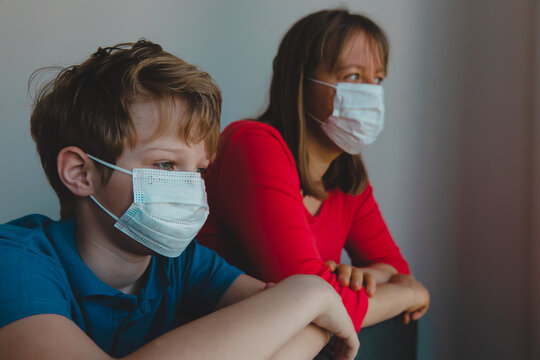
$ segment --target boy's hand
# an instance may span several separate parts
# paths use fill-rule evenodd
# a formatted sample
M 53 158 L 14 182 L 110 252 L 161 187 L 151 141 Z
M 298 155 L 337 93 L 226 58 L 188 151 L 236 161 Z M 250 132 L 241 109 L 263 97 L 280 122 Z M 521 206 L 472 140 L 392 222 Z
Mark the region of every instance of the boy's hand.
M 320 278 L 316 278 L 322 280 L 322 284 L 326 287 L 326 304 L 325 311 L 312 322 L 314 324 L 326 330 L 330 333 L 335 335 L 334 344 L 334 352 L 335 350 L 334 360 L 353 360 L 357 353 L 360 345 L 357 334 L 349 315 L 343 304 L 341 298 L 330 285 Z
M 364 268 L 360 268 L 345 264 L 337 264 L 331 260 L 325 262 L 331 272 L 335 272 L 338 280 L 341 286 L 348 287 L 355 291 L 359 291 L 364 284 L 368 297 L 372 297 L 375 293 L 376 289 L 376 279 Z
M 389 282 L 399 284 L 407 287 L 411 289 L 413 293 L 413 305 L 405 310 L 403 320 L 404 324 L 408 324 L 412 320 L 418 320 L 425 314 L 429 307 L 430 301 L 430 297 L 429 293 L 426 288 L 411 275 L 400 274 L 396 274 L 391 277 Z

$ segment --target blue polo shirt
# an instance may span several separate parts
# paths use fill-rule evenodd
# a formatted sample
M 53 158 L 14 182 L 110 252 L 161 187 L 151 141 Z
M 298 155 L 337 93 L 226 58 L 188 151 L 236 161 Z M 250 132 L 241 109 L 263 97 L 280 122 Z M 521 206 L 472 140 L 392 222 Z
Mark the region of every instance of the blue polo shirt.
M 22 318 L 37 314 L 59 314 L 72 320 L 109 355 L 119 357 L 127 355 L 148 342 L 186 322 L 212 312 L 223 294 L 242 272 L 228 264 L 214 252 L 193 241 L 179 257 L 171 259 L 158 255 L 152 257 L 146 284 L 137 295 L 124 294 L 101 281 L 82 261 L 75 245 L 73 221 L 54 221 L 42 215 L 30 215 L 0 226 L 0 327 Z

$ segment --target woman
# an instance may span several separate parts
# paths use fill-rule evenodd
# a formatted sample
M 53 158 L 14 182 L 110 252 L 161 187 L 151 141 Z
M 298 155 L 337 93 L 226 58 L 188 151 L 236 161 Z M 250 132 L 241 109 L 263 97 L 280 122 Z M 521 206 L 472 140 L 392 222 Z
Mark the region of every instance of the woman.
M 223 131 L 220 153 L 207 174 L 207 191 L 212 212 L 198 238 L 201 243 L 216 250 L 232 264 L 265 281 L 278 281 L 292 274 L 316 274 L 328 281 L 340 295 L 357 329 L 405 312 L 404 321 L 419 319 L 427 309 L 430 300 L 427 290 L 409 275 L 409 268 L 392 238 L 377 206 L 360 154 L 363 148 L 373 142 L 382 129 L 384 109 L 381 83 L 386 74 L 389 48 L 386 37 L 380 28 L 368 18 L 342 10 L 328 10 L 308 15 L 292 26 L 283 39 L 273 63 L 273 74 L 268 109 L 256 120 L 245 120 L 232 123 Z M 407 280 L 417 300 L 413 305 L 393 284 Z M 344 247 L 351 257 L 353 266 L 337 265 Z

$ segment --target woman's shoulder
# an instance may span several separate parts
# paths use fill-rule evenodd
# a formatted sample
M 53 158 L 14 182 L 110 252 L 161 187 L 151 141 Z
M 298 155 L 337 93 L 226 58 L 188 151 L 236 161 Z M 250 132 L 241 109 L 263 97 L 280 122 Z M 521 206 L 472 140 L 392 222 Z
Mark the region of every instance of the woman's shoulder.
M 271 125 L 259 121 L 248 119 L 244 119 L 229 124 L 222 132 L 221 136 L 220 153 L 225 153 L 232 148 L 236 149 L 237 151 L 253 153 L 253 156 L 261 155 L 261 153 L 269 154 L 272 153 L 275 155 L 280 154 L 286 158 L 288 162 L 294 163 L 293 157 L 288 146 L 279 131 Z
M 239 167 L 242 164 L 252 169 L 261 167 L 267 169 L 277 169 L 292 168 L 296 174 L 296 168 L 294 158 L 288 146 L 278 130 L 272 126 L 255 120 L 240 120 L 232 123 L 226 127 L 222 133 L 220 148 L 216 162 L 221 164 L 225 163 L 229 166 Z
M 253 119 L 244 119 L 230 123 L 223 131 L 221 137 L 222 142 L 227 143 L 231 141 L 238 142 L 252 142 L 259 143 L 261 140 L 276 141 L 281 144 L 285 144 L 283 138 L 277 129 L 270 125 Z

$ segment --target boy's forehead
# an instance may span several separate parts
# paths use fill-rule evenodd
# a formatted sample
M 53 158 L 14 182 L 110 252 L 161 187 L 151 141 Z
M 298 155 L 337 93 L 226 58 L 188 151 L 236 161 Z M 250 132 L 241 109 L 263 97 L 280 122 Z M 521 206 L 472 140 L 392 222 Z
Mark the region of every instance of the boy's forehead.
M 150 99 L 139 100 L 132 103 L 130 107 L 130 114 L 136 134 L 136 143 L 143 144 L 153 141 L 157 138 L 167 134 L 168 136 L 173 135 L 179 138 L 179 127 L 184 117 L 186 106 L 184 101 L 178 97 L 170 101 L 158 101 Z
M 142 100 L 134 102 L 130 107 L 130 113 L 135 132 L 135 138 L 131 145 L 131 149 L 136 155 L 150 150 L 163 150 L 171 153 L 180 152 L 186 155 L 193 152 L 202 159 L 209 158 L 205 148 L 206 141 L 199 142 L 196 144 L 189 143 L 189 139 L 186 139 L 183 134 L 186 117 L 186 103 L 180 98 L 176 98 L 170 101 Z

